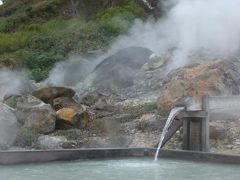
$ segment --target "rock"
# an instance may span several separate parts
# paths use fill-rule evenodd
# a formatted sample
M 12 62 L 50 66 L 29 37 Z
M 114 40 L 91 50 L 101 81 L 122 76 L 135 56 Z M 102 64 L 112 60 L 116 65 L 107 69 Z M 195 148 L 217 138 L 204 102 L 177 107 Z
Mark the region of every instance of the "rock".
M 46 104 L 40 100 L 35 97 L 30 95 L 23 96 L 15 95 L 17 96 L 12 96 L 7 99 L 5 99 L 6 104 L 7 103 L 11 102 L 14 106 L 16 117 L 17 115 L 18 122 L 22 124 L 22 128 L 32 128 L 36 130 L 37 132 L 45 134 L 54 131 L 55 127 L 56 116 L 55 112 L 50 105 Z
M 97 92 L 99 91 L 93 91 L 95 92 L 86 93 L 81 96 L 80 103 L 90 107 L 89 109 L 90 109 L 95 113 L 92 113 L 96 115 L 96 118 L 99 118 L 107 116 L 118 113 L 122 110 L 119 104 L 118 106 L 117 103 L 118 101 L 119 103 L 120 99 L 118 96 L 112 95 L 108 95 L 101 93 Z
M 105 96 L 102 94 L 96 91 L 92 91 L 94 92 L 88 92 L 86 93 L 81 95 L 80 103 L 88 106 L 93 106 L 99 101 L 103 99 L 104 99 Z
M 76 149 L 78 146 L 78 142 L 74 141 L 66 141 L 68 142 L 63 142 L 62 147 L 64 149 Z
M 59 98 L 55 98 L 53 101 L 53 106 L 56 111 L 57 111 L 62 108 L 64 108 L 71 107 L 77 109 L 81 109 L 82 107 L 81 105 L 75 102 L 72 98 L 68 97 L 57 97 Z
M 56 112 L 57 118 L 58 119 L 64 120 L 65 121 L 70 124 L 73 124 L 73 120 L 76 115 L 78 112 L 76 109 L 70 108 L 63 108 L 61 109 Z
M 0 103 L 0 145 L 11 145 L 14 141 L 16 137 L 19 130 L 19 127 L 17 119 L 12 109 L 6 105 L 2 103 Z
M 55 136 L 43 135 L 45 136 L 40 136 L 38 139 L 36 144 L 39 149 L 62 149 L 63 144 L 67 142 L 67 139 L 63 136 Z
M 145 64 L 145 67 L 146 65 L 145 70 L 153 70 L 163 67 L 167 62 L 168 58 L 167 58 L 156 53 L 154 53 L 149 57 L 149 61 Z
M 87 128 L 89 125 L 90 121 L 90 117 L 88 113 L 84 107 L 84 105 L 81 109 L 73 108 L 63 108 L 59 110 L 56 112 L 57 116 L 57 125 L 58 123 L 66 122 L 64 123 L 74 126 L 72 127 L 81 128 Z
M 116 106 L 117 106 L 118 103 L 124 99 L 119 95 L 112 93 L 109 94 L 101 92 L 96 90 L 97 91 L 88 92 L 81 94 L 80 103 L 81 104 L 83 104 L 92 108 L 104 110 L 109 109 L 110 110 L 114 109 L 111 107 Z
M 239 89 L 240 81 L 240 65 L 239 61 L 217 60 L 206 62 L 197 64 L 186 67 L 178 69 L 168 74 L 168 76 L 164 80 L 160 91 L 161 93 L 160 97 L 158 101 L 158 107 L 164 110 L 169 110 L 173 102 L 177 99 L 186 96 L 201 96 L 205 94 L 214 95 L 235 95 L 240 93 Z
M 144 63 L 145 63 L 149 60 L 149 56 L 153 53 L 148 49 L 140 47 L 131 47 L 129 48 L 123 49 L 117 52 L 113 55 L 105 59 L 98 65 L 96 67 L 93 73 L 95 76 L 93 79 L 92 85 L 98 88 L 102 89 L 106 89 L 115 90 L 128 87 L 133 85 L 133 81 L 136 74 L 140 69 Z
M 224 128 L 224 124 L 215 122 L 211 122 L 209 126 L 209 129 L 210 139 L 222 139 L 227 138 L 227 130 L 225 126 Z
M 136 132 L 129 136 L 130 141 L 129 139 L 129 143 L 130 142 L 128 146 L 129 148 L 144 147 L 155 147 L 156 144 L 159 140 L 159 135 L 160 134 L 156 135 L 150 132 Z
M 75 91 L 69 88 L 63 87 L 47 87 L 43 88 L 36 90 L 32 92 L 33 96 L 34 96 L 46 103 L 49 104 L 53 105 L 53 100 L 59 97 L 66 97 L 73 98 L 76 93 L 75 92 Z
M 137 129 L 141 130 L 142 131 L 150 131 L 148 132 L 155 131 L 159 132 L 163 129 L 165 122 L 162 118 L 158 117 L 155 113 L 146 113 L 148 114 L 143 114 L 137 122 Z

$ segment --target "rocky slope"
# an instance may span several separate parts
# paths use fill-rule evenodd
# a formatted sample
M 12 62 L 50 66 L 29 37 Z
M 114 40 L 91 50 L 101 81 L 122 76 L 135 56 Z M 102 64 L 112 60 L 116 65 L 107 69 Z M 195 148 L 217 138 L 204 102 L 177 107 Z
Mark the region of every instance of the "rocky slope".
M 151 55 L 150 51 L 140 51 L 145 54 L 141 55 L 142 60 L 140 64 L 130 71 L 135 74 L 129 80 L 129 76 L 121 76 L 121 83 L 119 83 L 119 74 L 121 74 L 121 69 L 129 68 L 128 63 L 137 62 L 138 58 L 134 59 L 127 53 L 119 59 L 119 52 L 108 58 L 93 71 L 96 78 L 92 80 L 91 88 L 86 88 L 85 91 L 77 91 L 78 96 L 75 96 L 75 90 L 65 87 L 43 87 L 32 91 L 31 96 L 28 92 L 29 88 L 25 89 L 28 95 L 21 95 L 6 95 L 4 101 L 8 106 L 1 104 L 1 107 L 7 108 L 9 114 L 17 125 L 17 130 L 11 133 L 16 138 L 13 143 L 2 145 L 3 148 L 9 148 L 8 146 L 40 149 L 98 147 L 153 147 L 157 145 L 159 137 L 172 103 L 177 99 L 186 96 L 200 96 L 204 94 L 217 95 L 235 95 L 239 94 L 240 76 L 240 61 L 231 58 L 221 59 L 198 59 L 196 63 L 169 72 L 167 68 L 170 58 L 169 54 L 161 55 Z M 210 122 L 211 150 L 217 152 L 240 153 L 239 138 L 240 121 L 237 119 L 228 120 L 224 119 L 219 119 Z M 101 75 L 116 66 L 119 67 L 118 74 L 110 76 L 112 82 L 122 86 L 115 88 L 103 84 L 107 82 L 106 75 Z M 182 134 L 180 129 L 166 146 L 166 148 L 181 148 L 182 138 Z M 3 143 L 7 141 L 2 134 Z M 131 81 L 126 87 L 124 81 L 128 82 Z M 0 111 L 3 115 L 7 111 Z

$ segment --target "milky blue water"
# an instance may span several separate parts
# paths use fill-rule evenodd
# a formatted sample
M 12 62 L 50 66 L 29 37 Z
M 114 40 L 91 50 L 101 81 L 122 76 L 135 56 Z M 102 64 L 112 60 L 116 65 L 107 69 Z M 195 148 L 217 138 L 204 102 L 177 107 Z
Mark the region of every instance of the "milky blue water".
M 70 162 L 58 162 L 33 165 L 35 164 L 24 165 L 4 166 L 0 166 L 0 180 L 240 180 L 240 166 L 234 165 L 220 164 L 200 163 L 176 160 L 171 160 L 161 159 L 156 162 L 154 162 L 152 158 L 133 158 L 129 159 L 100 160 L 85 160 Z

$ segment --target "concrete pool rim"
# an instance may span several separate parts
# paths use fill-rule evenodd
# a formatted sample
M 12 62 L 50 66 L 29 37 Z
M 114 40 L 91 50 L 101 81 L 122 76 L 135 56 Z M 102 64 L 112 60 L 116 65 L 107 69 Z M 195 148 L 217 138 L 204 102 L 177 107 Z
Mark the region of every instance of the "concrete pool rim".
M 35 150 L 13 151 L 0 151 L 0 165 L 22 164 L 33 163 L 40 163 L 56 161 L 69 161 L 85 159 L 97 159 L 114 158 L 137 157 L 150 157 L 154 158 L 154 156 L 156 149 L 154 148 L 93 148 L 88 149 L 72 149 L 50 150 Z M 206 162 L 222 163 L 231 164 L 240 164 L 240 156 L 238 155 L 221 154 L 215 153 L 204 152 L 192 151 L 174 150 L 170 150 L 162 149 L 159 154 L 159 158 L 166 158 L 184 160 Z

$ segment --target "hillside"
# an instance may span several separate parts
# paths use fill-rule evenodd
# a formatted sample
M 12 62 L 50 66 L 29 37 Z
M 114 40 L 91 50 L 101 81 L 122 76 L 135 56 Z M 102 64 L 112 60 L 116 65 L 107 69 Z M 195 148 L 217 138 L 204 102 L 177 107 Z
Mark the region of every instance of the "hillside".
M 89 51 L 96 50 L 106 50 L 111 42 L 119 35 L 128 31 L 136 18 L 146 19 L 149 15 L 153 15 L 154 11 L 150 10 L 143 1 L 139 0 L 71 0 L 73 1 L 65 0 L 5 0 L 0 7 L 0 66 L 15 69 L 24 68 L 29 70 L 29 76 L 37 81 L 44 80 L 47 76 L 49 71 L 56 62 L 66 59 L 69 54 L 83 54 Z M 155 7 L 158 1 L 152 0 L 151 3 Z
M 0 72 L 0 133 L 0 150 L 20 148 L 29 149 L 60 149 L 83 148 L 124 147 L 156 147 L 168 115 L 174 104 L 190 97 L 201 97 L 207 94 L 211 96 L 231 96 L 240 95 L 240 61 L 239 46 L 240 23 L 236 17 L 239 12 L 237 6 L 229 6 L 227 0 L 223 4 L 213 1 L 181 1 L 168 7 L 162 0 L 159 8 L 157 0 L 83 0 L 73 1 L 59 0 L 26 0 L 22 1 L 6 0 L 0 8 L 0 66 L 3 67 Z M 240 127 L 238 110 L 230 115 L 237 115 L 232 118 L 220 108 L 217 108 L 228 117 L 218 115 L 214 117 L 209 107 L 210 121 L 209 126 L 210 142 L 210 151 L 234 154 L 240 154 Z M 182 149 L 183 145 L 184 131 L 180 128 L 165 147 L 172 149 Z M 216 8 L 216 12 L 209 8 L 209 4 Z M 12 71 L 4 68 L 5 67 L 20 71 Z M 25 76 L 27 71 L 30 78 Z M 228 18 L 230 23 L 225 23 Z M 226 103 L 228 108 L 232 107 Z

